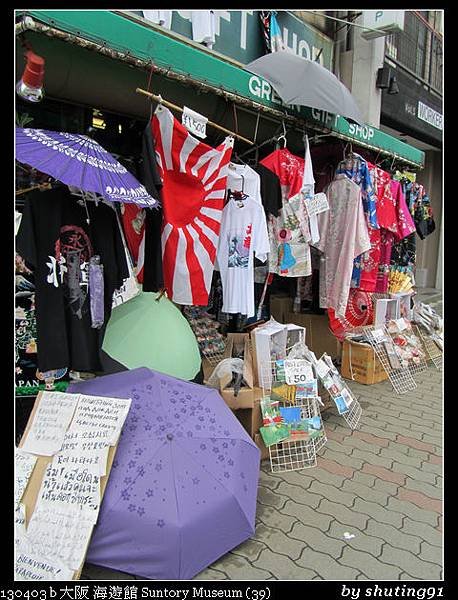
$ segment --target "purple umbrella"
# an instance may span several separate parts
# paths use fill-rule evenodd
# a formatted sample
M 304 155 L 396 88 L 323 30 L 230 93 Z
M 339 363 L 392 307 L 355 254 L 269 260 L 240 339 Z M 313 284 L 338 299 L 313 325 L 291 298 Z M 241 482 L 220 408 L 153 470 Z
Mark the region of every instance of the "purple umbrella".
M 149 579 L 190 579 L 227 552 L 254 535 L 257 490 L 260 460 L 260 451 L 215 390 L 181 380 L 144 368 L 110 375 L 70 386 L 69 391 L 75 393 L 81 392 L 104 396 L 132 398 L 132 404 L 124 426 L 87 557 L 88 562 L 126 572 Z
M 143 207 L 154 207 L 158 205 L 158 201 L 150 196 L 143 185 L 118 162 L 114 157 L 95 141 L 84 135 L 27 128 L 16 127 L 16 156 L 17 160 L 45 173 L 67 185 L 76 187 L 86 192 L 95 192 L 107 199 L 113 201 L 136 204 Z

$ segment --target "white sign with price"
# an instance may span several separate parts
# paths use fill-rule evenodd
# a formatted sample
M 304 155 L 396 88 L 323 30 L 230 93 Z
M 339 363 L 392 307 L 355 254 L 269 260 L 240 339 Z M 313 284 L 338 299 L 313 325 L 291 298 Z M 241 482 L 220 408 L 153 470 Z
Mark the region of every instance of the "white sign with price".
M 305 197 L 305 205 L 308 216 L 310 217 L 329 210 L 329 206 L 326 194 L 321 192 L 311 196 Z
M 308 361 L 300 359 L 290 360 L 284 360 L 285 376 L 286 382 L 288 385 L 292 385 L 303 384 L 313 379 L 314 378 L 311 364 Z
M 189 131 L 195 135 L 203 139 L 206 138 L 206 126 L 208 119 L 202 115 L 185 106 L 184 106 L 183 110 L 182 119 L 182 123 L 186 128 Z

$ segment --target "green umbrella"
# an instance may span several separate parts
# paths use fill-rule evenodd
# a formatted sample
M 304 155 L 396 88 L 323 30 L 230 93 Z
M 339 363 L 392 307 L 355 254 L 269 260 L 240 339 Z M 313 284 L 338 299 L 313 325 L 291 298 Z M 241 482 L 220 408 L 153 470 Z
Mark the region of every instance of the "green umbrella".
M 145 367 L 179 378 L 187 380 L 193 379 L 200 370 L 201 360 L 197 341 L 187 321 L 174 304 L 164 296 L 157 302 L 157 293 L 141 292 L 137 296 L 113 309 L 106 331 L 102 348 L 110 357 L 130 369 Z

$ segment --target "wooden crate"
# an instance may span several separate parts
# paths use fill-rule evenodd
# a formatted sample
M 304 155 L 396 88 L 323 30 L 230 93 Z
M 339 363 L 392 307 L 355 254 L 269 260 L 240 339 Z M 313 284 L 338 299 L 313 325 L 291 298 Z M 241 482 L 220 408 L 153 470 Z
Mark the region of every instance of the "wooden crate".
M 388 375 L 384 369 L 379 359 L 370 345 L 347 340 L 343 341 L 342 356 L 342 362 L 341 371 L 342 377 L 368 385 L 381 382 L 388 379 Z

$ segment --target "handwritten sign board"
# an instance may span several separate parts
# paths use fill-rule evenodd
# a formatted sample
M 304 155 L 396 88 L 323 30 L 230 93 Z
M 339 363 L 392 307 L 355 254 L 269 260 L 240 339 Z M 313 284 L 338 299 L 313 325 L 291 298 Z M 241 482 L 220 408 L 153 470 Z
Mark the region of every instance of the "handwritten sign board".
M 79 579 L 92 532 L 104 494 L 116 451 L 118 437 L 130 406 L 130 399 L 111 399 L 75 394 L 64 394 L 73 397 L 74 403 L 71 422 L 63 437 L 62 445 L 54 455 L 35 455 L 36 461 L 20 501 L 21 512 L 16 514 L 16 572 L 15 579 L 19 581 Z M 44 428 L 40 403 L 47 404 L 46 395 L 50 392 L 40 392 L 37 397 L 20 445 L 20 453 L 30 444 L 29 437 L 35 428 L 35 418 L 39 417 Z M 97 436 L 89 438 L 84 434 L 89 431 Z M 25 520 L 26 532 L 18 525 Z M 35 540 L 40 540 L 37 544 L 31 544 Z

